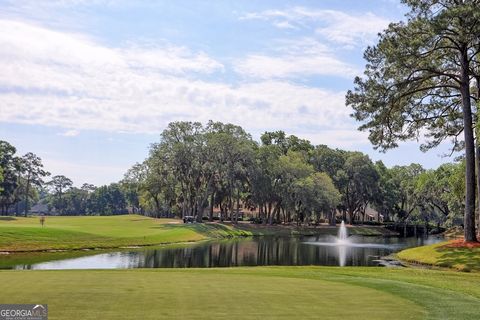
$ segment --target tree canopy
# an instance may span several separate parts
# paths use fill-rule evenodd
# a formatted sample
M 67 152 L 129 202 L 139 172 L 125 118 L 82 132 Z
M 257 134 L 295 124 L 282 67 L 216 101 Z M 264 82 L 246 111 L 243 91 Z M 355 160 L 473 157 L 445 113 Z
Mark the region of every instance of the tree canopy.
M 367 63 L 363 77 L 355 78 L 355 88 L 347 93 L 346 101 L 354 110 L 353 117 L 362 123 L 360 130 L 369 130 L 369 138 L 375 147 L 384 150 L 398 146 L 398 142 L 409 139 L 422 139 L 421 148 L 425 150 L 437 146 L 446 139 L 452 139 L 452 151 L 464 150 L 466 179 L 464 224 L 466 241 L 476 241 L 475 230 L 475 152 L 474 131 L 476 111 L 474 101 L 478 99 L 478 81 L 476 96 L 471 88 L 473 81 L 480 79 L 480 62 L 479 58 L 480 42 L 480 2 L 476 0 L 402 0 L 410 9 L 406 22 L 393 23 L 379 35 L 378 43 L 365 51 L 364 57 Z

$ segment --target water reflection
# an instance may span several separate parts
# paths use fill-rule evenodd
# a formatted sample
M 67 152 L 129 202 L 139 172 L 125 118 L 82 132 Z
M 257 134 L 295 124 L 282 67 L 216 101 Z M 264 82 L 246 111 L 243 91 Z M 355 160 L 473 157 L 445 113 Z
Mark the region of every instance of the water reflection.
M 348 246 L 336 246 L 318 245 L 318 243 L 329 243 L 331 238 L 330 237 L 277 238 L 268 237 L 203 243 L 179 248 L 159 248 L 155 249 L 147 248 L 137 250 L 106 253 L 85 257 L 47 262 L 29 265 L 16 265 L 15 269 L 68 269 L 159 268 L 218 267 L 280 265 L 369 266 L 378 264 L 374 260 L 403 248 L 438 242 L 440 239 L 432 238 L 428 239 L 414 238 L 398 238 L 350 237 L 352 244 Z

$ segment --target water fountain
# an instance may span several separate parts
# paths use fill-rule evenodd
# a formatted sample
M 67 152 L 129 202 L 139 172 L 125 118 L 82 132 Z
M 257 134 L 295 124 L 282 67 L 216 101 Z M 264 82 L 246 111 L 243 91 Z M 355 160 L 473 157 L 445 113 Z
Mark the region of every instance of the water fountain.
M 343 267 L 346 263 L 347 250 L 346 246 L 351 242 L 347 239 L 348 235 L 346 227 L 344 221 L 342 220 L 340 227 L 338 231 L 338 236 L 336 240 L 336 242 L 338 245 L 338 254 L 339 266 Z
M 340 245 L 344 245 L 350 243 L 348 239 L 348 235 L 346 227 L 344 221 L 342 220 L 340 227 L 338 231 L 338 236 L 336 242 Z
M 347 256 L 352 254 L 353 250 L 371 248 L 391 248 L 391 246 L 383 244 L 375 243 L 370 243 L 358 242 L 348 236 L 348 232 L 344 221 L 342 221 L 336 237 L 330 237 L 329 241 L 325 242 L 319 241 L 314 241 L 304 242 L 305 244 L 321 246 L 328 247 L 335 247 L 335 254 L 336 254 L 339 266 L 345 266 L 346 264 Z

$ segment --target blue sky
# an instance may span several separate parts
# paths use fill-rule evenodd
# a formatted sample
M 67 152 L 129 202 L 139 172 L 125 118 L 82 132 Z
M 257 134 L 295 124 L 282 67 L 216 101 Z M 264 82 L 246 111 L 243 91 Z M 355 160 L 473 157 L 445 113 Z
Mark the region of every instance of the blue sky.
M 146 157 L 150 143 L 158 141 L 160 133 L 169 122 L 177 120 L 206 121 L 211 120 L 229 122 L 241 125 L 257 139 L 263 131 L 280 130 L 310 139 L 313 143 L 366 152 L 375 160 L 382 160 L 388 165 L 419 162 L 428 168 L 453 159 L 440 156 L 448 151 L 448 144 L 427 153 L 420 152 L 415 142 L 402 144 L 399 148 L 383 154 L 373 150 L 365 133 L 356 131 L 357 124 L 349 117 L 350 111 L 344 104 L 345 91 L 352 88 L 353 77 L 363 71 L 362 54 L 367 45 L 375 43 L 376 36 L 389 22 L 401 20 L 406 9 L 395 0 L 305 1 L 156 1 L 99 0 L 0 1 L 0 138 L 15 144 L 20 154 L 31 151 L 41 156 L 49 172 L 70 176 L 78 186 L 85 182 L 103 184 L 119 180 L 130 166 Z

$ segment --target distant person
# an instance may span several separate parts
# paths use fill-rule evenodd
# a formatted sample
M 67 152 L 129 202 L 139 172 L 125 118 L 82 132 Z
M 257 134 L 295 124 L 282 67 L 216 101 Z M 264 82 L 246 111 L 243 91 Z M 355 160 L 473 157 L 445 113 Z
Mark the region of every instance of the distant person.
M 43 228 L 44 226 L 45 220 L 45 216 L 43 215 L 41 215 L 40 218 L 40 223 Z

